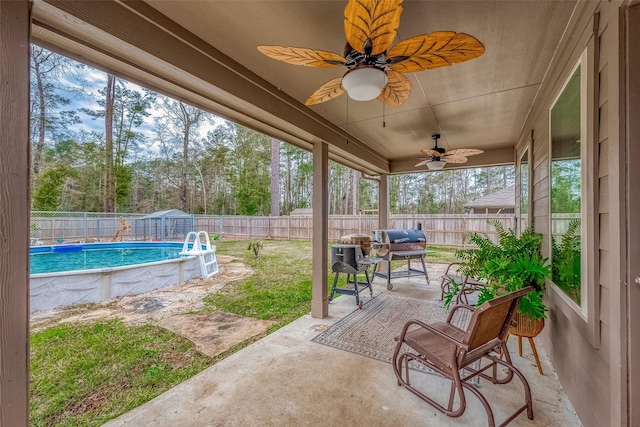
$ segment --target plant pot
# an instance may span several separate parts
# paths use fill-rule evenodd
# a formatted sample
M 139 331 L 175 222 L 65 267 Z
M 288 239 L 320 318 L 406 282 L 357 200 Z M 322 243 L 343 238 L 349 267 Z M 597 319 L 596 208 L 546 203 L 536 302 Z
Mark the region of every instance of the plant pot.
M 528 316 L 516 313 L 510 330 L 510 334 L 522 337 L 535 337 L 543 330 L 544 326 L 544 319 L 532 319 Z
M 543 376 L 543 372 L 533 338 L 539 334 L 544 327 L 544 319 L 533 319 L 526 315 L 516 313 L 513 320 L 513 324 L 510 329 L 509 333 L 518 337 L 518 346 L 519 354 L 522 358 L 522 337 L 526 337 L 528 339 L 539 373 Z

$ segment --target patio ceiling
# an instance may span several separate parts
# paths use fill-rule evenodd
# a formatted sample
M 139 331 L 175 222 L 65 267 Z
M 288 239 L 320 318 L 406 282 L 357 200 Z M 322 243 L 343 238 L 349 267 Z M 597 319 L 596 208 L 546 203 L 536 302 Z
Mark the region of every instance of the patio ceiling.
M 327 141 L 332 159 L 370 174 L 411 172 L 424 169 L 414 169 L 420 149 L 432 147 L 431 133 L 442 133 L 439 144 L 447 149 L 474 148 L 485 150 L 485 154 L 473 157 L 464 166 L 506 164 L 514 162 L 514 148 L 528 114 L 576 5 L 576 1 L 405 1 L 397 41 L 435 31 L 463 32 L 476 37 L 485 47 L 485 54 L 476 59 L 449 67 L 407 74 L 413 88 L 408 100 L 399 107 L 384 107 L 379 101 L 357 102 L 343 96 L 309 108 L 303 102 L 323 83 L 344 73 L 345 68 L 325 69 L 295 66 L 270 59 L 257 51 L 256 46 L 266 44 L 306 47 L 341 53 L 345 44 L 343 18 L 346 1 L 149 1 L 144 2 L 114 1 L 108 2 L 35 0 L 33 10 L 33 37 L 35 42 L 154 89 L 192 103 L 225 117 L 304 148 L 318 141 Z

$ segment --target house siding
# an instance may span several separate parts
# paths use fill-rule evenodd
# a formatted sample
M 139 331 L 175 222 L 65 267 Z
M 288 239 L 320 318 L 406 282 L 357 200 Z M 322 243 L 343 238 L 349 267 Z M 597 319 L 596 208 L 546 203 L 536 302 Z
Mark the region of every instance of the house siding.
M 542 335 L 544 345 L 564 388 L 585 427 L 619 426 L 626 425 L 625 400 L 626 375 L 623 346 L 624 338 L 624 295 L 620 288 L 624 240 L 624 218 L 618 211 L 621 200 L 619 185 L 622 179 L 621 130 L 621 117 L 624 113 L 620 100 L 622 87 L 620 73 L 622 54 L 621 44 L 624 20 L 620 17 L 624 2 L 585 2 L 578 5 L 569 32 L 572 36 L 561 45 L 519 140 L 520 155 L 526 148 L 526 141 L 533 130 L 532 161 L 532 208 L 534 229 L 544 235 L 543 255 L 550 256 L 549 109 L 583 51 L 592 43 L 599 54 L 594 69 L 589 70 L 590 77 L 597 73 L 594 90 L 595 98 L 589 100 L 595 113 L 588 124 L 598 132 L 588 141 L 595 154 L 592 168 L 586 171 L 593 178 L 594 188 L 583 188 L 583 196 L 593 199 L 596 214 L 593 218 L 593 230 L 588 238 L 594 247 L 592 253 L 585 255 L 594 272 L 593 279 L 582 283 L 593 291 L 589 295 L 596 303 L 593 312 L 588 313 L 587 320 L 561 298 L 557 290 L 549 286 L 546 293 L 546 300 L 550 309 L 546 327 Z M 598 38 L 591 42 L 595 12 L 599 12 Z

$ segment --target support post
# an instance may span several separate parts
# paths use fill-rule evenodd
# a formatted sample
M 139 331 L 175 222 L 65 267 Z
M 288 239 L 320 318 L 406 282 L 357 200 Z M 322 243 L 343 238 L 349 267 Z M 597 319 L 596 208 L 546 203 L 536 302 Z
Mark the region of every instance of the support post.
M 379 183 L 378 206 L 378 229 L 385 229 L 389 228 L 389 212 L 390 208 L 389 201 L 389 174 L 381 174 Z
M 0 232 L 1 239 L 0 250 L 0 426 L 29 426 L 29 377 L 28 372 L 29 350 L 29 242 L 30 235 L 29 154 L 29 88 L 30 4 L 28 0 L 0 1 L 0 142 Z
M 312 205 L 313 218 L 312 247 L 312 305 L 311 316 L 315 318 L 325 318 L 328 314 L 328 210 L 328 144 L 321 142 L 313 144 L 313 182 Z

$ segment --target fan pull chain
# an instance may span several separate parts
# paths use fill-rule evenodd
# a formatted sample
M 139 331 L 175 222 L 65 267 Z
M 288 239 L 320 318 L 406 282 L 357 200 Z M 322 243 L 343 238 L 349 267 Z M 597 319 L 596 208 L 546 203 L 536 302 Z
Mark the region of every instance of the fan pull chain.
M 349 142 L 348 136 L 349 134 L 349 98 L 347 95 L 346 100 L 346 130 L 347 134 L 346 143 L 347 145 Z
M 385 114 L 385 104 L 383 101 L 382 106 L 382 119 L 383 119 L 382 123 L 382 127 L 384 128 L 386 127 Z

